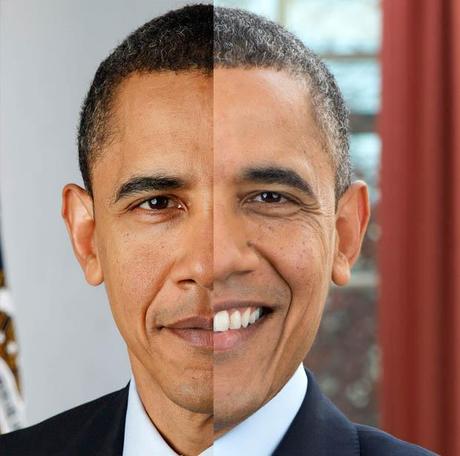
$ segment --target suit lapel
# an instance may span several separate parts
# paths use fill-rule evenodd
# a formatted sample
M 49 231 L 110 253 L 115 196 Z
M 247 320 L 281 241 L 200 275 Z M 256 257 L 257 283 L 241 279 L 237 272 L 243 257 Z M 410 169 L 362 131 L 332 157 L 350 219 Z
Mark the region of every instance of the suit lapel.
M 360 455 L 359 440 L 356 428 L 321 392 L 311 372 L 307 370 L 308 382 L 308 389 L 300 409 L 279 445 L 273 454 L 275 456 L 304 456 L 308 455 L 317 456 L 325 456 L 338 453 L 342 456 L 356 456 Z
M 359 456 L 360 452 L 358 435 L 355 427 L 321 392 L 311 372 L 307 370 L 308 382 L 308 389 L 301 406 L 290 427 L 272 456 L 329 456 L 334 453 L 343 456 Z M 82 437 L 77 442 L 75 455 L 102 456 L 121 456 L 123 451 L 124 433 L 129 385 L 113 394 L 104 404 L 78 434 Z
M 74 455 L 103 456 L 121 456 L 123 451 L 124 433 L 127 404 L 128 399 L 129 383 L 126 387 L 116 392 L 111 394 L 107 401 L 103 403 L 98 410 L 85 425 L 79 434 L 80 438 L 77 441 Z

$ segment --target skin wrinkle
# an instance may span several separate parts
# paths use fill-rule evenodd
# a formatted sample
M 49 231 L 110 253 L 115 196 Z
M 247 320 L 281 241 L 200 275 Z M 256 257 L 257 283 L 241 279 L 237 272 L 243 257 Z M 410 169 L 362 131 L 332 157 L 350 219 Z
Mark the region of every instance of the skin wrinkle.
M 312 285 L 316 284 L 314 279 L 309 279 L 305 284 L 305 288 L 310 290 L 310 294 L 306 300 L 304 301 L 308 304 L 305 307 L 306 311 L 308 309 L 308 305 L 311 301 L 311 295 L 313 292 L 313 288 Z M 287 310 L 287 315 L 292 307 L 292 297 L 294 293 L 289 284 L 289 279 L 284 277 L 281 274 L 280 276 L 290 290 L 289 306 Z M 321 278 L 327 271 L 321 271 L 315 279 L 318 282 Z M 271 263 L 274 269 L 278 272 L 275 264 Z M 280 340 L 278 345 L 282 345 L 283 340 Z M 327 254 L 326 249 L 324 249 L 322 253 Z M 323 234 L 320 231 L 317 232 L 321 235 Z M 281 357 L 282 355 L 282 351 L 279 351 Z M 319 313 L 321 316 L 322 309 Z M 305 243 L 303 243 L 303 247 L 305 247 Z M 299 322 L 303 321 L 299 318 Z
M 312 186 L 294 171 L 288 168 L 282 168 L 269 165 L 265 167 L 249 168 L 243 171 L 242 176 L 239 181 L 243 183 L 246 181 L 251 182 L 256 182 L 262 184 L 273 184 L 286 185 L 300 191 L 312 199 L 316 200 L 317 198 L 311 187 Z

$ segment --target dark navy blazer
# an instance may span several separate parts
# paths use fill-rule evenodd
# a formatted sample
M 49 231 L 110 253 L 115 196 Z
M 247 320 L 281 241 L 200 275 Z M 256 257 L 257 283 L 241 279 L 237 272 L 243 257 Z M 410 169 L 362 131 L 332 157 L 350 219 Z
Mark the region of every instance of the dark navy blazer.
M 311 372 L 307 370 L 308 382 L 308 389 L 300 409 L 278 447 L 272 455 L 277 456 L 329 456 L 333 455 L 350 456 L 426 456 L 435 454 L 420 447 L 397 439 L 373 427 L 354 424 L 343 415 L 328 398 L 323 395 Z
M 128 386 L 120 390 L 60 414 L 34 426 L 0 436 L 0 456 L 122 456 L 124 431 L 128 394 Z M 275 452 L 274 456 L 395 456 L 423 456 L 434 455 L 431 452 L 396 439 L 389 435 L 371 427 L 353 424 L 322 394 L 312 374 L 307 370 L 308 380 L 307 393 L 299 411 Z M 259 439 L 264 436 L 254 436 Z

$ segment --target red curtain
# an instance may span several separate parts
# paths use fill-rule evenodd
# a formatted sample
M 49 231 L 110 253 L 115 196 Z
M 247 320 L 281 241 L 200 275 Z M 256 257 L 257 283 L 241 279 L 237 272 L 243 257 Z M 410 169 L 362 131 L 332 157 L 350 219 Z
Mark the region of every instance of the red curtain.
M 380 124 L 383 145 L 381 179 L 382 199 L 379 211 L 382 234 L 379 255 L 381 278 L 379 310 L 380 340 L 382 351 L 382 377 L 380 403 L 383 428 L 396 435 L 447 456 L 460 456 L 460 0 L 383 0 L 383 109 Z

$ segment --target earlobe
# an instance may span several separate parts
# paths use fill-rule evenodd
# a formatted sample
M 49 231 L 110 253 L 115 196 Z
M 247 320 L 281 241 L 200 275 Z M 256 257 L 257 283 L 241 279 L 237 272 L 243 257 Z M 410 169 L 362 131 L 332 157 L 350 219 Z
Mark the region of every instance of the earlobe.
M 96 244 L 95 231 L 95 222 L 92 198 L 88 194 L 84 189 L 74 184 L 69 184 L 64 187 L 62 194 L 62 208 L 61 213 L 66 225 L 72 244 L 75 255 L 84 273 L 88 283 L 95 286 L 99 285 L 103 280 L 103 275 Z
M 351 266 L 347 258 L 342 252 L 338 251 L 334 260 L 332 271 L 332 279 L 334 283 L 338 286 L 343 286 L 347 284 L 350 279 L 351 275 Z
M 332 272 L 332 279 L 335 284 L 341 286 L 346 285 L 350 279 L 352 267 L 358 258 L 362 243 L 366 230 L 370 215 L 370 209 L 367 185 L 362 181 L 355 181 L 341 198 L 339 202 L 336 217 L 336 244 Z

